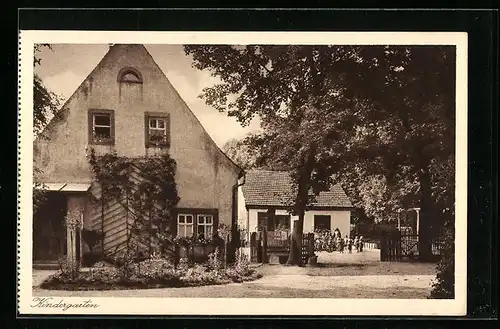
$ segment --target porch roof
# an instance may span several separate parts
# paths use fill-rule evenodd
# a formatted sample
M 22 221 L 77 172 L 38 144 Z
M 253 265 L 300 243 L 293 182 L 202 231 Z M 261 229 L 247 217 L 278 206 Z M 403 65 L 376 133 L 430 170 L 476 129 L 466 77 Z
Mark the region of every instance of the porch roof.
M 286 206 L 288 200 L 293 199 L 293 182 L 288 172 L 280 171 L 251 170 L 247 172 L 245 182 L 242 188 L 246 206 Z M 326 208 L 351 208 L 353 206 L 340 184 L 332 185 L 329 191 L 320 192 L 312 206 Z
M 41 188 L 50 191 L 71 192 L 87 192 L 91 185 L 91 183 L 75 183 L 60 182 L 56 183 L 42 183 L 45 188 Z

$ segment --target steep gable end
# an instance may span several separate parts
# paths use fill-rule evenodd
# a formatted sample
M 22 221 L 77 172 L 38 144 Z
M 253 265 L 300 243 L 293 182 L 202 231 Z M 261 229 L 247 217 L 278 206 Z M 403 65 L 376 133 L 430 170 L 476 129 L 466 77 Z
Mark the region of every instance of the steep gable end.
M 38 167 L 48 173 L 49 181 L 64 179 L 72 181 L 89 181 L 90 174 L 86 157 L 86 150 L 94 141 L 91 135 L 97 125 L 90 111 L 107 113 L 111 118 L 104 123 L 105 127 L 112 120 L 113 132 L 107 150 L 115 149 L 120 155 L 132 157 L 154 154 L 155 150 L 149 147 L 145 141 L 149 126 L 146 114 L 151 113 L 168 118 L 166 128 L 162 122 L 161 128 L 165 128 L 169 138 L 169 151 L 175 158 L 185 162 L 201 161 L 204 170 L 213 163 L 215 172 L 222 165 L 237 176 L 243 171 L 221 151 L 189 108 L 144 46 L 135 44 L 116 44 L 111 47 L 103 58 L 81 84 L 63 106 L 61 114 L 52 120 L 43 133 L 43 138 L 37 138 L 35 142 L 35 161 Z

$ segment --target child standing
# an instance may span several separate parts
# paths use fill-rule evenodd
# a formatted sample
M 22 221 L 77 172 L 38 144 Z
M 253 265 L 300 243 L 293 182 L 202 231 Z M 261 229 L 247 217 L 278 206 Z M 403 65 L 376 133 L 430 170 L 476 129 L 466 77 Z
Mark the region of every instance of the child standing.
M 349 253 L 352 253 L 353 240 L 350 238 L 345 237 L 347 238 L 347 244 Z
M 359 242 L 357 234 L 354 239 L 354 246 L 357 252 L 359 252 Z
M 344 242 L 342 238 L 340 237 L 342 236 L 337 236 L 337 245 L 338 243 L 340 253 L 343 253 L 344 251 L 344 245 L 343 241 Z
M 359 239 L 359 251 L 361 251 L 362 253 L 363 249 L 363 236 L 360 236 Z

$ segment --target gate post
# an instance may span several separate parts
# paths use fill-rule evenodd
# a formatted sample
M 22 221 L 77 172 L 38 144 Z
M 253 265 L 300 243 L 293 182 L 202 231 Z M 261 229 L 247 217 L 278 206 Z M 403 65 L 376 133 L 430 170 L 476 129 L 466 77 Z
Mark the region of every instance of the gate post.
M 250 261 L 253 262 L 257 262 L 257 241 L 256 237 L 257 233 L 256 232 L 252 232 L 250 236 Z
M 263 230 L 265 231 L 262 231 L 263 236 L 262 243 L 262 263 L 268 263 L 269 261 L 267 253 L 267 242 L 268 238 L 267 234 L 267 230 Z
M 395 235 L 396 245 L 396 257 L 397 261 L 401 261 L 402 259 L 402 249 L 401 244 L 402 242 L 401 231 L 398 230 Z
M 262 263 L 262 233 L 261 231 L 257 233 L 256 245 L 257 261 L 258 263 Z
M 308 236 L 308 253 L 310 257 L 314 256 L 314 233 L 309 233 Z
M 383 231 L 380 238 L 380 259 L 381 261 L 385 261 L 386 259 L 385 252 L 386 254 L 386 243 L 385 234 Z

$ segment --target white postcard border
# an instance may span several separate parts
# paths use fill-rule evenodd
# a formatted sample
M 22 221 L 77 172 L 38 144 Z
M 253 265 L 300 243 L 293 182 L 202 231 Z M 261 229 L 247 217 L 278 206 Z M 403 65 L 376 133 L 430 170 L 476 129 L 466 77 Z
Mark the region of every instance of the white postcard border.
M 124 315 L 369 315 L 465 315 L 466 310 L 467 276 L 467 33 L 463 32 L 226 32 L 163 32 L 115 31 L 26 31 L 20 31 L 19 58 L 19 78 L 18 183 L 18 310 L 20 315 L 35 314 L 75 314 L 86 315 L 101 314 Z M 456 45 L 456 222 L 455 300 L 353 299 L 251 298 L 143 298 L 53 297 L 52 302 L 79 304 L 89 299 L 98 307 L 48 308 L 32 307 L 36 304 L 32 291 L 32 233 L 33 109 L 33 50 L 36 43 L 53 43 L 103 44 L 112 43 L 170 44 L 293 44 L 424 45 Z

